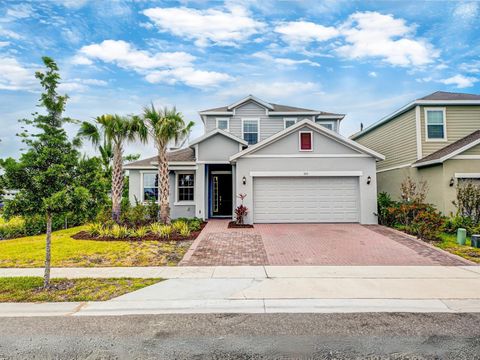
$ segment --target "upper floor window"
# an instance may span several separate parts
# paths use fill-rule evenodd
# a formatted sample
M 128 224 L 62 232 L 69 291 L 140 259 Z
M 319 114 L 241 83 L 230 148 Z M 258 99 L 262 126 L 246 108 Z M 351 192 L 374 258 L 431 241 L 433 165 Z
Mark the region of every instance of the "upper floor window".
M 156 173 L 143 173 L 143 201 L 158 201 L 158 174 Z
M 426 130 L 426 140 L 446 140 L 447 138 L 446 133 L 446 129 L 445 108 L 425 108 Z
M 222 130 L 229 131 L 229 118 L 216 118 L 216 126 L 217 128 Z
M 194 173 L 177 173 L 177 202 L 190 202 L 194 201 Z
M 243 119 L 242 122 L 243 122 L 242 129 L 243 139 L 248 142 L 249 145 L 256 144 L 259 140 L 259 119 Z
M 310 131 L 300 131 L 299 134 L 299 150 L 302 151 L 312 151 L 313 149 L 313 133 Z
M 297 118 L 284 118 L 284 129 L 285 129 L 293 125 L 297 122 Z
M 330 121 L 331 122 L 316 122 L 320 125 L 330 130 L 334 131 L 334 122 Z

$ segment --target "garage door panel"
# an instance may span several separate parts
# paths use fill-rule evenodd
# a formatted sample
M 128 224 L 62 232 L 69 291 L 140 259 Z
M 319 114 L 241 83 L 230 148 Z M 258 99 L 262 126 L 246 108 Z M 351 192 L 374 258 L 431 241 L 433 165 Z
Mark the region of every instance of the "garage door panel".
M 359 194 L 357 177 L 294 177 L 290 178 L 286 177 L 270 178 L 254 178 L 254 222 L 276 223 L 285 222 L 359 222 Z

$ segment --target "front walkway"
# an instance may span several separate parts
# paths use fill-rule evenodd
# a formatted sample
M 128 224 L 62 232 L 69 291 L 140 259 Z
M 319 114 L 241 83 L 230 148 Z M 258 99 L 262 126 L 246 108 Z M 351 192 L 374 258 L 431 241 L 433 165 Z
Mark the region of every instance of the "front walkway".
M 435 265 L 453 266 L 472 265 L 472 263 L 457 256 L 448 253 L 400 232 L 381 226 L 365 226 L 357 224 L 256 224 L 254 229 L 227 229 L 228 220 L 210 220 L 200 235 L 187 252 L 180 265 L 184 266 L 247 265 L 313 265 L 356 266 L 387 265 L 410 266 L 420 265 L 424 266 Z

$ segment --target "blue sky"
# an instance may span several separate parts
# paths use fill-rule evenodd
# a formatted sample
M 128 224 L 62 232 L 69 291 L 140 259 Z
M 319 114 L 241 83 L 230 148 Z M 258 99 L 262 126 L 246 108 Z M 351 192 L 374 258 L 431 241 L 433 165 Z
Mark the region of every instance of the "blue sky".
M 199 136 L 204 130 L 196 111 L 231 103 L 251 93 L 266 101 L 347 114 L 340 131 L 347 136 L 358 130 L 360 122 L 368 125 L 414 99 L 438 90 L 480 93 L 480 35 L 480 2 L 446 1 L 255 1 L 247 0 L 219 2 L 193 1 L 103 1 L 85 0 L 7 1 L 0 4 L 0 156 L 18 156 L 21 145 L 14 135 L 20 130 L 16 119 L 27 117 L 35 110 L 40 90 L 33 74 L 41 65 L 41 56 L 52 56 L 60 65 L 63 83 L 60 89 L 71 97 L 65 114 L 81 121 L 106 113 L 139 113 L 144 105 L 152 102 L 160 106 L 177 106 L 187 119 L 197 122 L 191 137 Z M 127 150 L 145 155 L 154 154 L 153 146 L 131 144 Z M 75 126 L 68 126 L 69 134 L 75 134 Z

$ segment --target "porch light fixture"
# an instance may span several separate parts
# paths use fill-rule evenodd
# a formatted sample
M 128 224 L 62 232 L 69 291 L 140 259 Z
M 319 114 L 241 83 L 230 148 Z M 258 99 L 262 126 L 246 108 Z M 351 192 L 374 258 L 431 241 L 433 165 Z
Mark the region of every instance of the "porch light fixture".
M 368 176 L 367 179 L 367 183 L 366 181 L 367 185 L 370 185 L 371 181 L 371 176 Z
M 453 176 L 450 180 L 449 185 L 451 187 L 453 187 L 455 182 L 455 178 L 454 180 Z
M 246 185 L 246 178 L 247 177 L 243 176 L 242 181 L 243 185 Z

